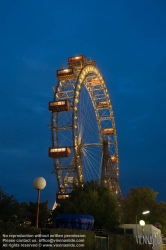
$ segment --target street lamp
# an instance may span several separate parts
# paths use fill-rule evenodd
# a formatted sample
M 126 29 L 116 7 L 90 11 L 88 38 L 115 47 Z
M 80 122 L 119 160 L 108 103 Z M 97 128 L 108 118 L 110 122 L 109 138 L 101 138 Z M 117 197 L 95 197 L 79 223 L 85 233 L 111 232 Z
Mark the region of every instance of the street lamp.
M 39 177 L 35 179 L 33 183 L 33 186 L 37 189 L 38 193 L 37 203 L 37 207 L 36 220 L 36 227 L 38 227 L 39 210 L 40 196 L 40 190 L 44 189 L 46 185 L 46 181 L 43 177 Z
M 140 220 L 139 223 L 142 228 L 142 236 L 144 232 L 145 221 L 144 220 Z
M 141 214 L 145 215 L 146 214 L 150 213 L 150 211 L 145 211 L 136 215 L 136 234 L 138 234 L 137 227 L 137 216 Z

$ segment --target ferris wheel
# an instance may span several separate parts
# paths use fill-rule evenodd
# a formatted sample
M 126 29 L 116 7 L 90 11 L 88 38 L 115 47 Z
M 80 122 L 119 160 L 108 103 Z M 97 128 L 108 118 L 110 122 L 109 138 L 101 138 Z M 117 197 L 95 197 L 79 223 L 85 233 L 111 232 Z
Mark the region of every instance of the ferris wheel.
M 57 70 L 57 74 L 58 82 L 55 88 L 53 86 L 54 96 L 53 101 L 49 102 L 49 110 L 51 113 L 51 125 L 48 126 L 51 128 L 52 145 L 49 149 L 49 157 L 53 158 L 54 162 L 54 171 L 57 181 L 59 198 L 65 198 L 72 190 L 74 186 L 92 180 L 99 180 L 101 185 L 109 187 L 110 191 L 117 197 L 121 197 L 121 191 L 118 180 L 119 175 L 118 152 L 118 148 L 114 116 L 108 91 L 106 87 L 105 81 L 96 65 L 95 61 L 87 58 L 82 55 L 81 56 L 71 57 L 68 58 L 68 68 Z

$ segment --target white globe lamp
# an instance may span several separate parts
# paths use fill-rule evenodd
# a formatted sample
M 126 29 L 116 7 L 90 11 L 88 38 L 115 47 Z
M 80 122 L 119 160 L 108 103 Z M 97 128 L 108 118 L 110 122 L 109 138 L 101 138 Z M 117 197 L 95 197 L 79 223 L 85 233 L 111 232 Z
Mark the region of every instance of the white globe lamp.
M 36 227 L 38 227 L 39 210 L 40 198 L 40 190 L 44 189 L 46 185 L 46 181 L 43 177 L 39 177 L 35 179 L 33 183 L 34 188 L 36 188 L 38 192 L 37 205 L 36 221 Z
M 142 228 L 142 235 L 144 232 L 145 221 L 144 220 L 140 220 L 139 223 Z
M 42 177 L 39 177 L 35 179 L 33 183 L 34 187 L 38 190 L 41 190 L 45 188 L 46 184 L 46 180 Z

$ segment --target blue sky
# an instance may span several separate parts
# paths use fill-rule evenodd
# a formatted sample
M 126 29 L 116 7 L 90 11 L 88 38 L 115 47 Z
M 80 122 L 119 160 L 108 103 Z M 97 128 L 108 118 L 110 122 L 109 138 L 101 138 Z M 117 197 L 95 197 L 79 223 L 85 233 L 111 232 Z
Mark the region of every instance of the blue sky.
M 153 1 L 112 0 L 94 1 L 89 0 L 79 1 L 73 0 L 69 1 L 19 0 L 12 1 L 8 0 L 1 0 L 0 5 L 0 53 L 1 57 L 0 64 L 0 161 L 0 185 L 10 194 L 14 194 L 19 201 L 36 201 L 37 194 L 32 185 L 34 179 L 39 176 L 43 176 L 47 182 L 47 186 L 42 192 L 41 201 L 49 200 L 49 208 L 54 204 L 56 189 L 56 182 L 55 177 L 51 172 L 53 168 L 53 161 L 48 158 L 48 148 L 51 144 L 51 135 L 48 126 L 51 118 L 48 109 L 48 102 L 53 99 L 52 84 L 56 84 L 55 72 L 62 67 L 62 63 L 67 64 L 67 57 L 83 54 L 92 57 L 96 62 L 105 78 L 112 102 L 115 118 L 119 148 L 120 168 L 120 185 L 124 195 L 129 192 L 129 188 L 143 186 L 150 187 L 159 193 L 158 199 L 166 202 L 165 189 L 166 191 L 165 172 L 166 128 L 166 107 L 165 103 L 166 85 L 166 4 L 165 0 Z

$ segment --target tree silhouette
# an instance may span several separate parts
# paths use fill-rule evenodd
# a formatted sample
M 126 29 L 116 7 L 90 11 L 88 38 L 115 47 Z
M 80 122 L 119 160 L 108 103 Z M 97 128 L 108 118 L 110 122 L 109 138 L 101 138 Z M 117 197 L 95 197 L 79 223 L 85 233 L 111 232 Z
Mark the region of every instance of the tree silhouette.
M 97 227 L 104 227 L 112 231 L 113 231 L 118 227 L 119 223 L 119 205 L 117 199 L 111 194 L 109 189 L 100 186 L 97 181 L 92 181 L 81 185 L 75 186 L 75 187 L 70 196 L 71 197 L 67 199 L 58 206 L 57 207 L 53 212 L 53 217 L 55 221 L 55 217 L 59 214 L 88 214 L 93 216 L 94 218 L 94 226 Z
M 0 186 L 0 220 L 7 222 L 8 221 L 15 220 L 17 217 L 19 213 L 20 206 L 18 201 L 17 201 L 13 195 L 8 195 Z

